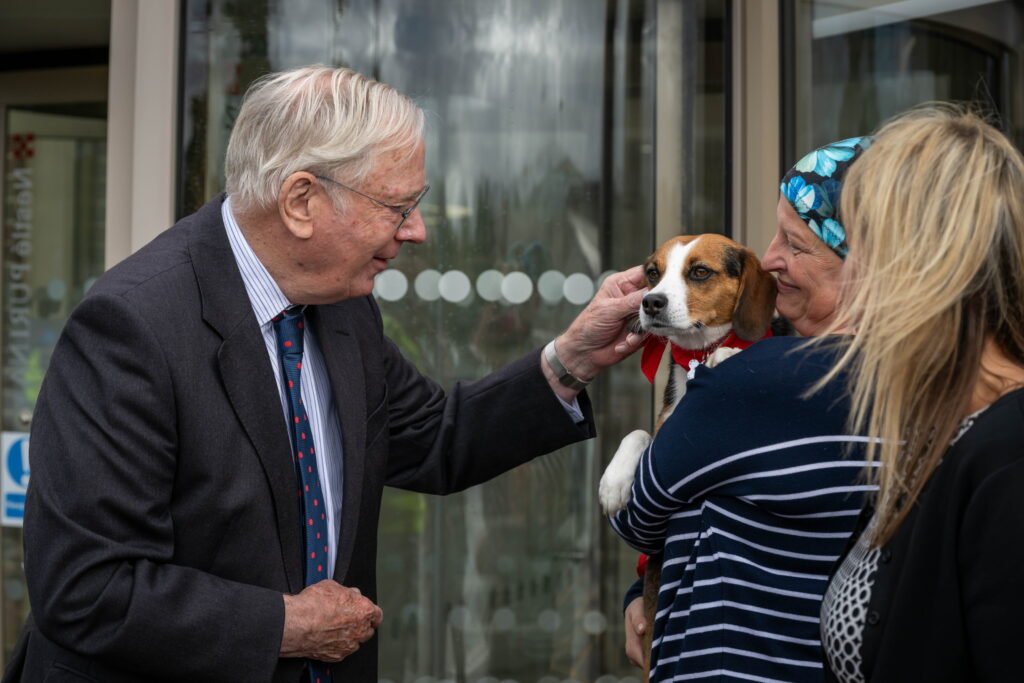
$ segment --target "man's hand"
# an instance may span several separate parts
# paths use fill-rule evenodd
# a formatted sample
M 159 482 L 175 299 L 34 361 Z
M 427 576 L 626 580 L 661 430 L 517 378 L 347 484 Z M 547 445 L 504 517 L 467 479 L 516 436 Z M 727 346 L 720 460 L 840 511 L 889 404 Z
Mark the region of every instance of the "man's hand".
M 602 370 L 621 361 L 640 347 L 645 336 L 629 332 L 629 326 L 636 316 L 645 291 L 642 265 L 628 270 L 613 274 L 606 279 L 595 296 L 564 333 L 555 340 L 555 347 L 558 358 L 570 373 L 582 380 L 590 380 Z M 570 402 L 576 393 L 559 384 L 547 363 L 544 359 L 541 366 L 557 394 Z
M 285 622 L 280 653 L 280 657 L 302 657 L 328 662 L 338 661 L 355 652 L 361 644 L 373 636 L 383 617 L 381 609 L 362 595 L 358 589 L 345 587 L 332 580 L 325 580 L 307 587 L 297 595 L 284 595 L 285 611 Z
M 647 626 L 644 615 L 643 600 L 642 596 L 630 602 L 624 613 L 625 651 L 627 657 L 635 666 L 643 668 L 644 657 L 643 653 L 642 638 Z

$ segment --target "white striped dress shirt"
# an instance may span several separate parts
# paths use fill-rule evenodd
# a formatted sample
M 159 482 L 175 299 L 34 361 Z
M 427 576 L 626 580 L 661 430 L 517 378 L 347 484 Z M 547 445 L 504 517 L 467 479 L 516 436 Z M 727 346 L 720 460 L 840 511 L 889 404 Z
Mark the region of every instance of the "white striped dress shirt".
M 338 531 L 340 527 L 343 473 L 341 429 L 324 358 L 308 325 L 305 325 L 303 339 L 304 349 L 301 379 L 301 394 L 303 405 L 307 408 L 326 507 L 329 539 L 328 575 L 333 577 L 336 561 Z M 260 327 L 277 384 L 282 407 L 282 425 L 291 434 L 288 424 L 289 404 L 283 380 L 272 318 L 292 305 L 255 254 L 243 235 L 231 210 L 229 197 L 222 203 L 222 217 L 234 257 L 239 269 L 257 321 Z

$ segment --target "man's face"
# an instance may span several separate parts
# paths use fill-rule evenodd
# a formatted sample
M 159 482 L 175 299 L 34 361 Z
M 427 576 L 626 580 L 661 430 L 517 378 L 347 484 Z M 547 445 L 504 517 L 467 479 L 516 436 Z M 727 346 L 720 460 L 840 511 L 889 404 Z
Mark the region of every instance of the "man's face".
M 304 250 L 304 261 L 296 264 L 307 272 L 308 303 L 327 303 L 371 294 L 375 276 L 387 268 L 390 260 L 395 258 L 404 242 L 422 243 L 425 239 L 426 231 L 419 208 L 412 212 L 397 232 L 396 227 L 402 219 L 398 213 L 346 189 L 338 187 L 333 191 L 348 194 L 343 212 L 335 211 L 330 202 L 320 202 L 314 235 Z M 411 156 L 406 152 L 389 153 L 381 156 L 366 179 L 351 186 L 356 190 L 390 205 L 403 208 L 411 206 L 425 185 L 424 148 L 421 143 Z
M 800 218 L 786 199 L 780 196 L 777 212 L 778 227 L 776 235 L 762 258 L 762 267 L 776 274 L 778 292 L 776 307 L 780 314 L 787 318 L 802 335 L 809 336 L 819 333 L 832 319 L 836 311 L 843 262 Z

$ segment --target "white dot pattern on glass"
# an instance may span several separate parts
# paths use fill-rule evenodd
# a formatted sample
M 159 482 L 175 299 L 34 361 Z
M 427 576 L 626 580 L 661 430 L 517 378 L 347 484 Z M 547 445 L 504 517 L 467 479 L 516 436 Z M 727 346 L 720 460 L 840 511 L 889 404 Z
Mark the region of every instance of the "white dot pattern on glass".
M 423 270 L 412 279 L 411 292 L 408 277 L 399 270 L 389 269 L 379 274 L 375 280 L 373 294 L 385 302 L 398 302 L 414 293 L 421 301 L 434 302 L 440 299 L 452 303 L 466 303 L 475 295 L 488 302 L 501 301 L 506 304 L 519 305 L 530 300 L 535 290 L 546 304 L 557 306 L 563 299 L 571 304 L 582 306 L 587 304 L 594 296 L 605 279 L 616 271 L 605 271 L 596 280 L 583 273 L 564 274 L 554 270 L 546 271 L 538 277 L 536 283 L 525 272 L 515 271 L 506 274 L 494 269 L 486 270 L 478 275 L 474 283 L 464 271 L 450 270 L 443 273 L 434 269 Z

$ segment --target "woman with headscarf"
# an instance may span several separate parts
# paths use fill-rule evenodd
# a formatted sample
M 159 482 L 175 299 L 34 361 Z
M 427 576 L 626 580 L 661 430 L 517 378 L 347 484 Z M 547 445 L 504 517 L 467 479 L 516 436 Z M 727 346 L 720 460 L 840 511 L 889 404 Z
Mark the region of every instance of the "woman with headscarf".
M 867 454 L 883 466 L 870 474 L 880 487 L 875 501 L 862 517 L 865 529 L 831 581 L 822 609 L 822 637 L 833 680 L 886 682 L 1018 681 L 1024 679 L 1020 653 L 1024 607 L 1024 281 L 1024 157 L 1005 136 L 973 114 L 951 107 L 928 107 L 897 118 L 880 129 L 875 144 L 851 172 L 841 205 L 851 244 L 851 263 L 844 280 L 843 306 L 837 324 L 858 329 L 835 372 L 850 371 L 854 427 L 881 440 L 870 445 Z
M 651 681 L 687 679 L 821 681 L 824 676 L 818 632 L 818 613 L 831 566 L 840 555 L 854 529 L 868 486 L 857 478 L 865 463 L 858 450 L 863 438 L 846 433 L 847 408 L 842 377 L 833 378 L 823 390 L 808 400 L 806 392 L 834 366 L 834 351 L 804 348 L 798 337 L 776 337 L 759 342 L 713 369 L 699 367 L 681 403 L 661 428 L 640 461 L 630 504 L 610 519 L 614 528 L 633 547 L 645 553 L 665 553 L 653 637 Z M 777 308 L 804 337 L 819 334 L 833 323 L 843 261 L 848 249 L 837 209 L 844 174 L 870 144 L 867 138 L 851 138 L 817 149 L 801 159 L 783 179 L 777 212 L 778 231 L 761 262 L 777 275 Z M 639 638 L 635 627 L 643 612 L 635 587 L 627 598 L 627 653 L 639 665 Z

